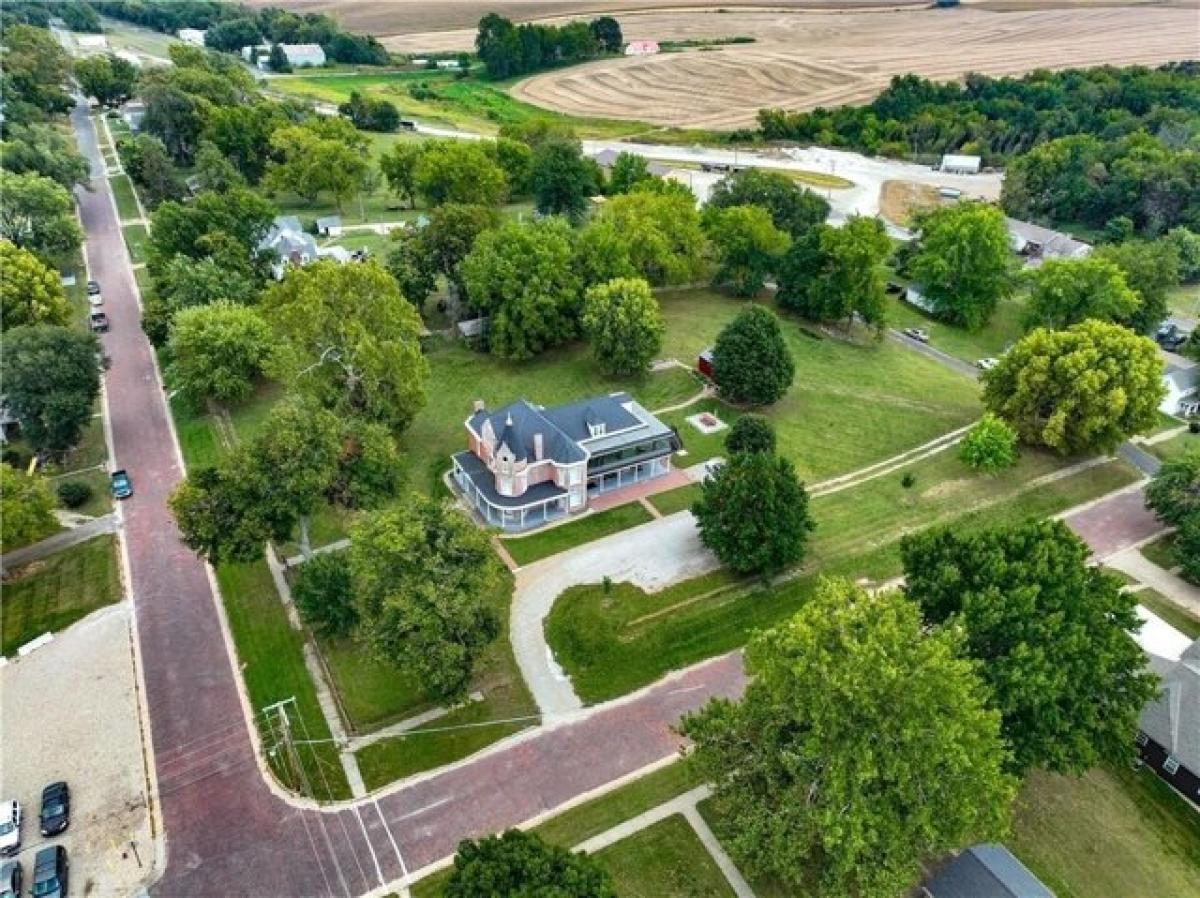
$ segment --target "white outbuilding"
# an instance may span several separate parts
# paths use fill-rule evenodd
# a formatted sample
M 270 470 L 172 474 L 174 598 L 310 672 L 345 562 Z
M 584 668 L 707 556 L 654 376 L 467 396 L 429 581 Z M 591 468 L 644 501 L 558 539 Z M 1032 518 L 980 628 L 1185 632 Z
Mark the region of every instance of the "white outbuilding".
M 982 169 L 982 157 L 970 155 L 946 154 L 942 158 L 940 168 L 944 172 L 959 174 L 978 174 Z
M 201 29 L 189 28 L 181 28 L 176 32 L 176 36 L 185 43 L 193 46 L 204 47 L 206 31 Z

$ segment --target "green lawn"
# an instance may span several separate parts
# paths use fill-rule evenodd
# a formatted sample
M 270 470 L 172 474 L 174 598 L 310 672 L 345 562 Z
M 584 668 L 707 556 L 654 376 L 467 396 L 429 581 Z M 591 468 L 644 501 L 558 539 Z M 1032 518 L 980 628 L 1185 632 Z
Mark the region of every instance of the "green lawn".
M 1189 432 L 1184 432 L 1169 439 L 1144 447 L 1161 459 L 1167 460 L 1183 454 L 1189 451 L 1200 451 L 1200 434 L 1193 434 Z
M 580 137 L 604 138 L 626 136 L 649 130 L 650 126 L 637 122 L 574 117 L 540 108 L 514 98 L 506 89 L 513 82 L 489 82 L 473 78 L 458 80 L 453 75 L 416 71 L 396 71 L 379 73 L 320 76 L 297 74 L 273 78 L 270 82 L 271 89 L 306 99 L 337 103 L 346 100 L 353 91 L 391 101 L 405 116 L 491 134 L 504 125 L 518 125 L 533 121 L 550 121 L 571 126 Z M 433 96 L 418 100 L 408 91 L 415 84 L 433 92 Z
M 1166 534 L 1144 545 L 1140 549 L 1143 556 L 1152 563 L 1164 569 L 1169 571 L 1178 566 L 1179 562 L 1175 554 L 1173 534 Z
M 1166 622 L 1193 640 L 1200 639 L 1200 617 L 1170 600 L 1154 589 L 1144 588 L 1137 590 L 1134 594 L 1138 602 Z
M 110 49 L 124 49 L 165 60 L 169 58 L 169 47 L 183 43 L 179 39 L 173 36 L 149 29 L 139 27 L 130 23 L 102 16 L 102 26 Z
M 1148 896 L 1200 895 L 1200 814 L 1147 769 L 1137 773 L 1125 767 L 1097 767 L 1079 779 L 1034 772 L 1021 791 L 1016 805 L 1013 836 L 1006 843 L 1060 898 L 1144 898 Z
M 1200 285 L 1191 284 L 1179 286 L 1170 291 L 1168 299 L 1169 309 L 1173 313 L 1195 318 L 1200 318 Z
M 3 601 L 0 605 L 0 654 L 11 656 L 18 647 L 44 633 L 60 631 L 97 609 L 120 600 L 121 590 L 116 553 L 116 537 L 111 535 L 103 535 L 12 571 L 4 581 Z
M 618 894 L 625 898 L 721 898 L 733 896 L 734 892 L 686 819 L 677 813 L 596 853 L 596 860 L 611 873 Z
M 128 175 L 123 174 L 109 178 L 109 184 L 115 200 L 120 221 L 134 220 L 140 218 L 140 214 L 134 194 L 134 189 Z
M 898 299 L 890 299 L 887 311 L 889 325 L 901 330 L 911 327 L 921 328 L 930 335 L 930 345 L 958 358 L 973 364 L 981 358 L 999 356 L 1025 333 L 1020 320 L 1024 306 L 1023 295 L 1000 302 L 987 327 L 975 332 L 936 320 Z
M 548 528 L 528 536 L 503 538 L 504 547 L 519 565 L 525 565 L 600 538 L 653 520 L 652 515 L 638 502 L 632 502 L 600 512 L 588 514 L 570 523 Z
M 216 569 L 223 603 L 233 637 L 239 666 L 255 713 L 274 703 L 294 697 L 298 719 L 291 722 L 299 739 L 329 739 L 330 733 L 316 696 L 315 688 L 304 662 L 304 635 L 292 628 L 264 560 L 247 564 L 223 564 Z M 334 747 L 330 744 L 300 746 L 299 752 L 312 793 L 317 799 L 328 800 L 350 798 L 350 791 Z M 278 760 L 272 759 L 276 772 L 290 788 L 305 790 L 304 784 L 286 772 Z M 258 725 L 269 746 L 270 738 L 260 715 Z
M 533 832 L 550 843 L 572 847 L 699 785 L 702 780 L 694 765 L 686 758 L 637 779 L 621 787 L 553 817 L 533 828 Z M 418 882 L 412 889 L 414 898 L 435 898 L 441 894 L 450 872 L 442 871 Z
M 758 581 L 738 581 L 722 570 L 648 594 L 628 583 L 614 584 L 609 593 L 599 584 L 574 587 L 558 598 L 546 622 L 547 640 L 582 698 L 589 704 L 620 696 L 655 681 L 666 673 L 742 646 L 752 632 L 787 618 L 805 602 L 822 574 L 885 579 L 900 573 L 898 541 L 904 532 L 953 519 L 960 528 L 974 528 L 1050 515 L 1130 483 L 1136 475 L 1123 463 L 1110 462 L 1043 486 L 1029 487 L 1030 479 L 1043 469 L 1029 460 L 1008 479 L 976 476 L 933 482 L 931 473 L 942 465 L 958 465 L 951 452 L 909 467 L 918 473 L 918 484 L 908 491 L 899 485 L 900 472 L 829 496 L 815 498 L 811 506 L 817 525 L 803 575 L 769 588 Z
M 132 263 L 138 264 L 146 262 L 146 247 L 149 237 L 147 228 L 142 224 L 125 225 L 121 229 Z
M 112 511 L 112 505 L 109 474 L 103 470 L 94 469 L 56 478 L 52 481 L 51 486 L 56 489 L 61 484 L 71 482 L 81 482 L 86 484 L 92 489 L 92 495 L 83 505 L 71 510 L 77 513 L 92 516 L 102 516 Z
M 660 513 L 665 516 L 689 509 L 702 494 L 702 484 L 695 483 L 651 496 L 648 500 Z

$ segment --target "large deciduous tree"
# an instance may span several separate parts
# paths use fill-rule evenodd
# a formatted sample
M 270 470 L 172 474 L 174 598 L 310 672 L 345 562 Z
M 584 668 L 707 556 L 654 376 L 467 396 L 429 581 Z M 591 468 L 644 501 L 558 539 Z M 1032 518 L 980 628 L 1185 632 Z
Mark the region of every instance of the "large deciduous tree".
M 103 106 L 118 106 L 133 96 L 137 75 L 137 68 L 127 60 L 112 54 L 104 54 L 79 58 L 74 63 L 74 73 L 85 95 L 93 97 Z
M 214 237 L 218 234 L 240 246 L 246 258 L 252 258 L 259 245 L 271 228 L 277 209 L 271 202 L 246 189 L 235 189 L 220 193 L 205 191 L 195 196 L 189 203 L 165 202 L 155 210 L 151 217 L 150 260 L 151 271 L 156 273 L 158 269 L 178 255 L 198 260 L 214 256 Z
M 726 451 L 731 455 L 739 453 L 756 452 L 774 453 L 777 445 L 777 436 L 773 425 L 766 417 L 756 414 L 742 414 L 734 423 L 724 441 Z
M 590 288 L 584 297 L 583 328 L 591 344 L 594 355 L 604 372 L 615 375 L 635 375 L 644 373 L 661 348 L 665 326 L 658 303 L 646 282 L 641 279 L 614 279 Z
M 757 206 L 743 205 L 717 210 L 706 217 L 706 230 L 719 259 L 719 267 L 714 277 L 714 283 L 731 285 L 735 295 L 746 297 L 755 295 L 763 288 L 766 278 L 775 271 L 779 261 L 790 245 L 790 236 L 775 227 L 767 210 Z
M 379 157 L 379 165 L 391 191 L 402 200 L 406 200 L 411 208 L 415 208 L 417 193 L 416 171 L 418 163 L 423 153 L 422 143 L 400 141 Z
M 1169 305 L 1169 292 L 1180 283 L 1180 257 L 1175 242 L 1166 240 L 1132 241 L 1098 247 L 1092 257 L 1113 263 L 1124 273 L 1126 282 L 1140 300 L 1133 312 L 1120 321 L 1139 334 L 1149 334 L 1167 317 Z
M 487 836 L 476 841 L 465 840 L 459 844 L 451 873 L 444 890 L 445 898 L 492 898 L 503 895 L 518 898 L 541 896 L 548 898 L 616 898 L 616 893 L 608 873 L 589 855 L 548 844 L 536 835 L 515 829 L 510 829 L 499 835 Z
M 272 330 L 254 309 L 225 300 L 219 300 L 210 304 L 184 309 L 174 316 L 169 343 L 172 373 L 184 392 L 196 399 L 213 399 L 223 402 L 237 401 L 248 397 L 257 378 L 261 376 L 272 346 Z
M 1025 443 L 1046 446 L 1064 455 L 1111 450 L 1124 439 L 1153 427 L 1165 390 L 1162 380 L 1162 365 L 1155 343 L 1119 325 L 1090 320 L 1061 331 L 1034 330 L 1019 341 L 984 378 L 984 402 L 987 408 L 1014 427 Z
M 607 188 L 610 195 L 618 195 L 628 193 L 639 183 L 650 180 L 655 176 L 650 173 L 648 161 L 643 156 L 628 152 L 621 152 L 614 160 L 609 173 Z
M 950 630 L 925 633 L 918 608 L 895 591 L 871 595 L 844 580 L 824 580 L 795 617 L 756 637 L 747 649 L 747 665 L 753 676 L 740 703 L 718 698 L 684 721 L 684 731 L 696 742 L 696 760 L 715 786 L 714 809 L 729 835 L 725 843 L 739 865 L 748 875 L 775 875 L 800 892 L 820 898 L 888 898 L 901 893 L 919 878 L 923 861 L 975 841 L 998 837 L 1005 829 L 1016 782 L 1002 770 L 1007 759 L 999 733 L 999 715 L 986 707 L 986 691 L 973 663 L 958 656 L 962 641 Z
M 7 330 L 20 326 L 41 324 L 64 325 L 69 323 L 71 310 L 64 293 L 59 275 L 40 261 L 34 254 L 15 246 L 7 240 L 0 240 L 0 328 Z
M 46 28 L 38 28 L 23 24 L 11 24 L 5 22 L 1 64 L 3 72 L 3 92 L 5 96 L 5 126 L 45 120 L 69 112 L 73 102 L 66 89 L 72 70 L 71 57 Z
M 635 272 L 655 286 L 695 282 L 703 270 L 706 240 L 692 193 L 657 193 L 646 189 L 646 183 L 642 183 L 627 194 L 610 198 L 594 219 L 596 223 L 610 226 L 625 244 L 629 261 Z
M 49 178 L 68 190 L 87 183 L 90 177 L 90 166 L 64 133 L 54 126 L 47 124 L 34 124 L 26 125 L 6 123 L 5 139 L 0 140 L 0 167 L 17 174 L 30 173 Z
M 891 251 L 891 242 L 878 218 L 851 216 L 841 228 L 819 224 L 794 244 L 780 265 L 777 298 L 782 307 L 793 309 L 810 320 L 824 322 L 842 321 L 848 324 L 855 315 L 879 330 L 885 323 L 886 298 L 882 265 Z
M 57 524 L 53 511 L 56 505 L 54 497 L 45 478 L 40 476 L 28 476 L 17 471 L 7 463 L 0 463 L 0 549 L 7 549 L 26 544 L 54 531 Z
M 348 560 L 343 552 L 331 552 L 314 556 L 297 568 L 292 586 L 292 597 L 298 611 L 306 623 L 328 636 L 341 637 L 349 636 L 356 626 L 358 619 L 353 596 L 353 589 Z
M 1200 520 L 1200 449 L 1193 450 L 1167 460 L 1146 487 L 1146 503 L 1164 523 L 1174 526 L 1182 526 L 1189 520 Z
M 325 407 L 383 423 L 399 431 L 405 428 L 425 402 L 429 368 L 418 343 L 424 327 L 418 314 L 399 292 L 395 280 L 374 261 L 352 265 L 321 261 L 293 271 L 264 294 L 261 310 L 281 344 L 274 356 L 275 372 L 297 389 L 316 397 Z
M 1127 285 L 1124 273 L 1115 263 L 1098 256 L 1079 259 L 1048 259 L 1031 276 L 1032 287 L 1023 315 L 1026 328 L 1041 327 L 1059 329 L 1079 323 L 1089 318 L 1113 322 L 1128 321 L 1140 305 L 1138 295 Z
M 271 137 L 272 151 L 279 161 L 268 164 L 265 182 L 270 189 L 285 192 L 292 192 L 312 203 L 322 193 L 328 193 L 340 210 L 343 201 L 362 189 L 370 169 L 369 159 L 359 150 L 336 138 L 324 137 L 308 127 L 294 126 L 276 130 Z
M 727 176 L 713 188 L 706 207 L 717 209 L 743 205 L 756 205 L 768 210 L 775 226 L 797 240 L 806 235 L 811 229 L 825 222 L 830 208 L 829 204 L 814 192 L 798 185 L 793 179 L 782 173 L 751 168 Z
M 497 206 L 504 202 L 507 195 L 507 182 L 504 171 L 494 159 L 485 146 L 473 141 L 447 139 L 427 141 L 415 165 L 414 176 L 417 190 L 433 205 L 451 202 Z
M 1042 521 L 972 533 L 942 527 L 906 538 L 902 544 L 907 594 L 919 604 L 927 620 L 946 629 L 964 632 L 968 654 L 981 663 L 979 669 L 991 692 L 990 704 L 1002 715 L 1002 731 L 1012 750 L 1011 768 L 1019 773 L 1035 768 L 1080 774 L 1104 758 L 1119 760 L 1133 756 L 1132 738 L 1141 710 L 1156 693 L 1156 678 L 1146 670 L 1144 653 L 1132 637 L 1141 625 L 1136 613 L 1136 594 L 1122 592 L 1120 580 L 1087 563 L 1089 549 L 1060 521 Z
M 1009 237 L 1003 213 L 997 207 L 977 202 L 964 202 L 917 215 L 915 223 L 919 236 L 910 267 L 913 278 L 922 284 L 924 293 L 939 318 L 971 329 L 978 329 L 987 323 L 1000 300 L 1011 294 L 1013 287 L 1013 261 Z
M 525 360 L 574 338 L 578 334 L 581 285 L 571 267 L 574 233 L 567 222 L 558 217 L 526 224 L 511 222 L 480 235 L 460 268 L 471 306 L 490 317 L 488 339 L 491 352 L 503 358 Z
M 0 171 L 0 237 L 48 262 L 75 252 L 80 246 L 83 234 L 75 215 L 74 202 L 69 192 L 54 180 L 31 173 L 18 174 L 8 171 Z
M 4 333 L 2 346 L 4 362 L 4 393 L 7 404 L 13 415 L 20 421 L 22 432 L 34 449 L 61 452 L 74 447 L 91 417 L 100 386 L 97 358 L 98 344 L 94 335 L 77 332 L 64 327 L 43 324 L 15 328 Z
M 730 458 L 704 481 L 702 496 L 693 507 L 702 541 L 724 564 L 737 573 L 758 573 L 769 576 L 799 563 L 803 558 L 809 533 L 814 526 L 808 507 L 808 496 L 790 461 L 765 452 L 732 452 Z
M 491 598 L 504 576 L 486 533 L 450 504 L 414 495 L 400 504 L 362 516 L 352 528 L 350 558 L 362 635 L 375 654 L 413 673 L 429 693 L 452 701 L 464 697 L 479 655 L 500 632 L 500 621 Z
M 720 332 L 714 347 L 714 379 L 723 396 L 733 402 L 757 406 L 770 405 L 782 398 L 794 380 L 795 366 L 776 315 L 763 306 L 752 305 L 745 309 Z
M 533 151 L 531 166 L 531 182 L 537 210 L 543 214 L 563 214 L 573 220 L 580 219 L 588 207 L 588 198 L 597 192 L 598 186 L 595 182 L 592 171 L 582 156 L 579 141 L 557 139 L 544 142 Z
M 205 305 L 221 300 L 246 305 L 253 303 L 257 299 L 258 284 L 249 267 L 249 258 L 236 261 L 226 255 L 212 256 L 197 260 L 177 254 L 167 262 L 156 267 L 153 274 L 153 290 L 144 297 L 142 323 L 144 330 L 155 345 L 165 345 L 176 314 L 181 310 Z

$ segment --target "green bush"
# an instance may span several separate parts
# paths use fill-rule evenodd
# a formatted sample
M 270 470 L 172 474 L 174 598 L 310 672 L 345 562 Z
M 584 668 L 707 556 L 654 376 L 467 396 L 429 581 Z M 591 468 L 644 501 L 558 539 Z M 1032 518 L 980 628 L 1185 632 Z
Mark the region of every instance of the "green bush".
M 66 508 L 75 509 L 85 505 L 92 497 L 94 492 L 92 487 L 87 482 L 75 480 L 77 481 L 64 481 L 57 484 L 56 491 L 59 500 Z

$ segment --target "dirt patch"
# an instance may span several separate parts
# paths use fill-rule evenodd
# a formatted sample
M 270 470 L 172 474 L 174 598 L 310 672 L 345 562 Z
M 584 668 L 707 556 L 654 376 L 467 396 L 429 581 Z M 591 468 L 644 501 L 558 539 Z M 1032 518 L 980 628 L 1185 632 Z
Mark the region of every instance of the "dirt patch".
M 759 108 L 807 109 L 868 101 L 887 85 L 893 75 L 910 72 L 938 80 L 956 79 L 971 71 L 994 75 L 1019 74 L 1038 67 L 1064 68 L 1102 64 L 1153 64 L 1195 56 L 1196 7 L 1150 6 L 1068 7 L 998 14 L 979 7 L 953 10 L 917 9 L 839 13 L 759 10 L 649 12 L 619 16 L 627 38 L 679 39 L 744 35 L 756 38 L 756 43 L 726 46 L 719 52 L 692 51 L 637 58 L 609 59 L 535 75 L 512 88 L 517 98 L 554 110 L 582 116 L 633 119 L 669 126 L 725 129 L 752 124 Z
M 938 191 L 931 186 L 907 181 L 890 180 L 882 183 L 880 198 L 880 211 L 884 218 L 898 225 L 907 226 L 911 216 L 915 211 L 936 207 L 939 203 Z

